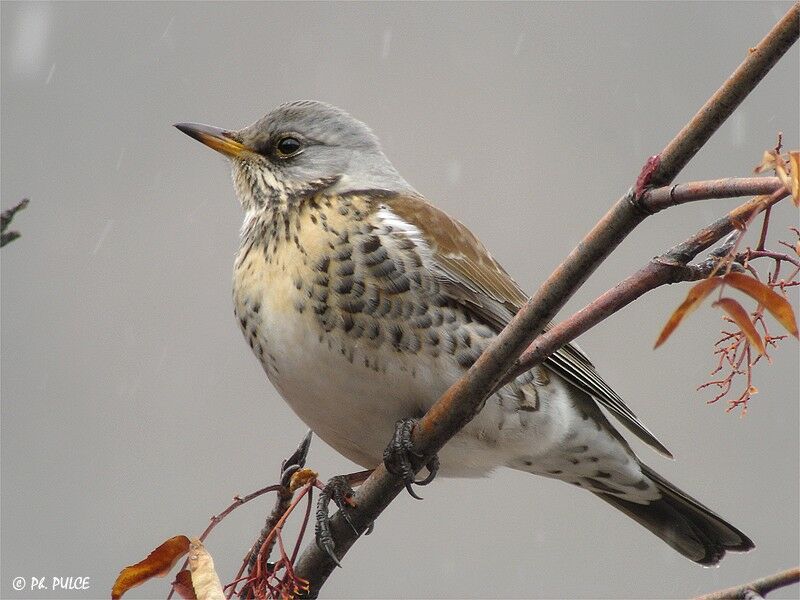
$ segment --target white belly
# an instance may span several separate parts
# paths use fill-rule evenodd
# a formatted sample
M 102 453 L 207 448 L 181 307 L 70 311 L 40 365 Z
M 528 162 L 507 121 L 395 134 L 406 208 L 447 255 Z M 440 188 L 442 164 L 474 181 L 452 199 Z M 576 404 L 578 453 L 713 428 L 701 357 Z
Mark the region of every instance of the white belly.
M 298 313 L 288 315 L 262 310 L 260 331 L 265 332 L 261 340 L 270 359 L 262 360 L 268 377 L 297 415 L 318 435 L 341 454 L 365 468 L 372 468 L 381 462 L 384 449 L 391 438 L 397 420 L 408 417 L 421 417 L 446 389 L 464 373 L 450 357 L 435 358 L 424 354 L 411 355 L 400 353 L 387 346 L 377 350 L 327 332 L 320 340 L 320 331 L 311 320 Z M 567 433 L 574 416 L 568 410 L 570 403 L 554 398 L 564 387 L 547 385 L 539 391 L 540 407 L 536 413 L 521 413 L 503 407 L 498 395 L 489 399 L 480 414 L 439 453 L 443 476 L 482 476 L 499 466 L 508 465 L 513 456 L 546 456 Z
M 411 357 L 391 351 L 387 353 L 365 348 L 356 341 L 350 342 L 344 355 L 340 341 L 329 333 L 321 342 L 319 334 L 300 314 L 293 318 L 271 318 L 265 315 L 270 351 L 275 358 L 275 368 L 265 368 L 269 378 L 296 414 L 318 435 L 343 455 L 366 468 L 372 468 L 381 461 L 383 450 L 390 440 L 396 421 L 402 418 L 422 416 L 427 409 L 458 375 L 433 371 L 432 365 L 422 369 L 416 359 L 411 366 Z

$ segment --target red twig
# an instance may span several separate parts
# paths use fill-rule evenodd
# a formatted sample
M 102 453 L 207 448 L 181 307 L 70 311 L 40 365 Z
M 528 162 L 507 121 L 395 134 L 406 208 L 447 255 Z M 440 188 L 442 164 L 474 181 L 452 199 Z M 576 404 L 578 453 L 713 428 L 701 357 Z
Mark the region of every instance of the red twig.
M 768 231 L 769 221 L 771 213 L 771 206 L 765 212 L 761 232 L 757 246 L 757 250 L 760 251 L 764 249 L 765 244 Z
M 248 589 L 257 598 L 276 598 L 291 597 L 308 588 L 308 581 L 296 575 L 293 565 L 294 558 L 290 559 L 286 551 L 282 537 L 282 530 L 288 518 L 306 495 L 311 495 L 311 490 L 317 484 L 315 480 L 303 485 L 294 496 L 291 502 L 271 530 L 259 549 L 253 574 L 246 578 L 247 583 L 244 589 Z M 279 547 L 280 558 L 270 567 L 267 562 L 270 551 L 275 543 Z M 235 581 L 228 585 L 228 599 L 236 593 L 235 586 L 242 580 L 241 576 L 242 570 Z M 309 513 L 307 508 L 305 518 L 297 544 L 299 544 L 305 531 Z M 279 575 L 283 569 L 283 576 Z
M 277 491 L 283 487 L 278 484 L 265 487 L 249 494 L 244 497 L 235 496 L 233 502 L 221 514 L 211 517 L 211 522 L 200 536 L 200 541 L 204 541 L 216 525 L 237 508 L 266 493 Z
M 708 381 L 697 388 L 698 391 L 715 385 L 720 392 L 707 403 L 714 403 L 729 395 L 737 377 L 744 376 L 745 380 L 741 393 L 734 399 L 728 399 L 727 412 L 741 406 L 742 415 L 746 414 L 749 401 L 757 392 L 757 388 L 753 385 L 753 368 L 760 360 L 763 355 L 770 364 L 769 349 L 777 347 L 777 343 L 788 336 L 783 335 L 775 336 L 771 335 L 764 317 L 765 306 L 759 305 L 752 314 L 753 325 L 762 329 L 765 352 L 753 359 L 750 345 L 744 333 L 740 330 L 733 332 L 722 331 L 722 336 L 715 344 L 714 354 L 719 356 L 717 367 L 711 372 L 711 376 L 723 370 L 726 363 L 729 368 L 727 376 L 722 379 Z M 774 260 L 774 270 L 769 276 L 766 283 L 773 288 L 778 288 L 785 293 L 786 287 L 800 284 L 795 278 L 800 271 L 800 261 L 784 253 L 778 253 L 763 249 L 766 243 L 765 236 L 769 220 L 765 218 L 759 242 L 759 250 L 748 249 L 737 256 L 735 246 L 723 260 L 730 265 L 738 262 L 744 265 L 759 280 L 758 274 L 749 261 L 763 258 Z M 784 261 L 797 267 L 788 280 L 780 279 L 780 272 Z M 731 319 L 724 317 L 725 321 L 732 323 Z
M 755 258 L 771 258 L 779 262 L 784 261 L 788 262 L 800 268 L 800 261 L 796 258 L 792 257 L 785 253 L 778 253 L 770 251 L 760 250 L 747 250 L 747 260 Z M 789 244 L 784 243 L 784 245 L 791 247 Z
M 296 560 L 298 552 L 305 534 L 306 529 L 309 522 L 313 502 L 313 494 L 310 493 L 307 495 L 308 499 L 306 510 L 297 539 L 291 558 L 291 563 L 294 564 Z
M 200 541 L 204 541 L 206 538 L 216 526 L 219 523 L 232 512 L 239 507 L 264 494 L 282 489 L 281 485 L 277 484 L 264 487 L 243 497 L 235 496 L 232 503 L 224 510 L 217 515 L 212 516 L 209 524 L 200 536 Z M 182 565 L 179 571 L 185 570 L 188 565 L 188 557 Z M 173 597 L 175 591 L 172 587 L 166 599 L 169 600 Z

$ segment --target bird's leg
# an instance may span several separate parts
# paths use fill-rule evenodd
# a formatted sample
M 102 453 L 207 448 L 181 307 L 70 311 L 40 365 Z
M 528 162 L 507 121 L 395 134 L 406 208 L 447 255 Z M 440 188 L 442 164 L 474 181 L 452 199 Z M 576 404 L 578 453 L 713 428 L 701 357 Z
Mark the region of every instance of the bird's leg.
M 412 430 L 418 421 L 415 417 L 398 420 L 392 440 L 384 451 L 384 463 L 388 471 L 403 478 L 407 492 L 415 499 L 423 499 L 413 491 L 412 484 L 423 486 L 431 483 L 439 470 L 439 462 L 438 457 L 434 455 L 425 465 L 430 473 L 423 479 L 416 482 L 413 461 L 422 458 L 414 452 L 411 437 Z
M 353 498 L 354 492 L 352 486 L 363 483 L 372 471 L 368 470 L 346 475 L 336 476 L 329 480 L 321 492 L 317 503 L 315 533 L 317 546 L 326 553 L 337 566 L 342 567 L 334 552 L 335 546 L 330 527 L 330 516 L 328 510 L 331 500 L 339 508 L 345 520 L 355 533 L 359 533 L 347 511 L 355 505 Z M 372 531 L 372 523 L 367 530 L 367 534 Z
M 324 487 L 318 499 L 316 511 L 316 525 L 315 530 L 317 546 L 328 555 L 337 566 L 341 565 L 335 553 L 335 544 L 330 526 L 329 506 L 332 501 L 341 510 L 342 516 L 355 533 L 359 533 L 349 514 L 349 510 L 354 507 L 352 485 L 363 483 L 372 471 L 360 472 L 331 478 Z M 413 491 L 412 485 L 426 485 L 432 482 L 439 469 L 439 461 L 437 456 L 431 457 L 425 465 L 430 473 L 420 481 L 415 480 L 414 461 L 419 461 L 421 457 L 414 452 L 410 434 L 419 419 L 407 418 L 398 420 L 392 440 L 384 451 L 384 463 L 388 471 L 403 478 L 406 489 L 413 498 L 423 499 Z M 372 532 L 375 524 L 370 524 L 366 530 L 365 536 Z

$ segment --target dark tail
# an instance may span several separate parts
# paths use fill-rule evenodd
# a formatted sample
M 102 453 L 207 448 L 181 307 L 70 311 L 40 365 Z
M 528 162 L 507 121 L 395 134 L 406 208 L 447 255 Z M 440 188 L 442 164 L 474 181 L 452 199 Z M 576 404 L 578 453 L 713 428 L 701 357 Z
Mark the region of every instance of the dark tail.
M 703 565 L 715 565 L 722 559 L 727 550 L 743 552 L 754 548 L 754 544 L 748 537 L 703 505 L 668 482 L 645 465 L 641 465 L 643 473 L 655 482 L 663 497 L 647 505 L 633 503 L 611 495 L 599 493 L 597 495 L 644 526 L 680 553 L 691 560 Z

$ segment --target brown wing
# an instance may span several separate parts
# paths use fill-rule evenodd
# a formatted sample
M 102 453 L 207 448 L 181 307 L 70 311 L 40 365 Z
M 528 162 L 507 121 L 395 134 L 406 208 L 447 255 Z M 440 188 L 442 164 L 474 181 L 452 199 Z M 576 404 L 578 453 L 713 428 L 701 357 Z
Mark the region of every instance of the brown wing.
M 398 217 L 418 228 L 433 252 L 434 266 L 445 293 L 468 309 L 498 332 L 503 329 L 526 301 L 528 297 L 468 228 L 421 198 L 410 196 L 394 196 L 382 200 Z M 666 456 L 673 456 L 640 421 L 616 393 L 599 375 L 586 355 L 574 345 L 568 343 L 545 361 L 546 366 L 566 380 L 596 399 L 624 425 L 641 439 Z

